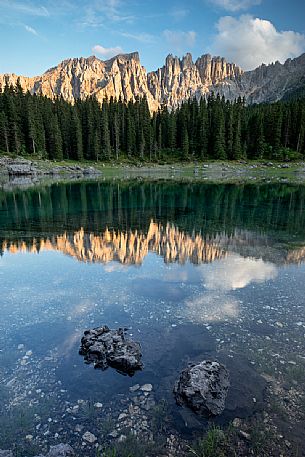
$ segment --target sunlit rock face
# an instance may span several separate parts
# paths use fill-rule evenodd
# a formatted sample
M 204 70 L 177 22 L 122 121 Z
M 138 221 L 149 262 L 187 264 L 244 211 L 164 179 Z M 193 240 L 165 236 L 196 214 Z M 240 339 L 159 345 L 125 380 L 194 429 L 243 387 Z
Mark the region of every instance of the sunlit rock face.
M 21 86 L 25 91 L 29 90 L 33 94 L 37 94 L 46 96 L 50 98 L 61 96 L 67 101 L 72 103 L 77 99 L 85 99 L 89 96 L 95 96 L 100 103 L 107 97 L 112 97 L 117 100 L 120 98 L 124 101 L 135 101 L 136 97 L 141 97 L 146 96 L 151 110 L 156 110 L 157 108 L 155 101 L 148 90 L 146 70 L 141 66 L 138 53 L 132 53 L 117 56 L 107 61 L 103 61 L 93 56 L 86 58 L 77 58 L 65 60 L 56 66 L 46 71 L 43 75 L 31 78 L 24 77 L 20 77 L 20 82 Z M 3 89 L 6 83 L 16 85 L 19 76 L 12 74 L 0 75 L 0 85 Z
M 280 99 L 287 93 L 304 85 L 305 63 L 305 54 L 293 60 L 289 59 L 283 65 L 278 62 L 267 66 L 263 65 L 252 71 L 244 72 L 240 67 L 233 63 L 228 63 L 223 57 L 213 57 L 208 54 L 203 55 L 194 62 L 191 54 L 187 53 L 182 59 L 170 54 L 166 59 L 164 66 L 150 73 L 141 65 L 138 53 L 122 54 L 104 62 L 96 57 L 67 59 L 47 71 L 43 75 L 30 78 L 13 74 L 0 74 L 0 88 L 3 89 L 6 83 L 16 85 L 18 78 L 22 88 L 34 94 L 39 94 L 52 98 L 60 96 L 72 103 L 77 99 L 83 99 L 94 95 L 99 102 L 111 97 L 125 101 L 134 101 L 138 97 L 146 97 L 151 111 L 155 111 L 163 105 L 174 108 L 189 98 L 199 98 L 211 92 L 219 93 L 228 99 L 233 100 L 238 97 L 245 97 L 247 103 L 255 103 L 273 101 Z
M 196 97 L 198 99 L 209 93 L 213 85 L 217 84 L 223 81 L 227 78 L 234 78 L 243 74 L 242 69 L 234 64 L 226 62 L 225 58 L 213 57 L 207 54 L 200 57 L 194 64 L 191 54 L 187 53 L 182 59 L 169 55 L 166 59 L 165 65 L 156 71 L 148 74 L 148 87 L 159 105 L 164 104 L 172 108 L 177 107 L 183 100 Z

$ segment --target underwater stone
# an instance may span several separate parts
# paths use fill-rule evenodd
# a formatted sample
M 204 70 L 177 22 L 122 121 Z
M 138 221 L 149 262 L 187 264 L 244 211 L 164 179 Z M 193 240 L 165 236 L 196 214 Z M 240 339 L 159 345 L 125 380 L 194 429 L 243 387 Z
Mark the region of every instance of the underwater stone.
M 145 385 L 141 386 L 141 390 L 144 392 L 151 392 L 153 388 L 152 384 L 143 384 Z
M 49 451 L 46 457 L 74 457 L 75 455 L 73 448 L 70 445 L 61 443 L 60 444 L 53 446 L 51 446 Z
M 88 431 L 84 433 L 82 437 L 83 440 L 91 444 L 93 444 L 96 440 L 97 442 L 97 439 L 95 435 Z
M 211 361 L 207 360 L 197 364 L 192 364 L 181 373 L 179 378 L 176 382 L 174 388 L 174 392 L 177 404 L 187 406 L 193 410 L 196 414 L 207 416 L 213 416 L 221 414 L 225 407 L 225 401 L 230 384 L 228 371 L 225 366 L 216 361 Z
M 135 385 L 130 387 L 129 386 L 129 391 L 133 393 L 134 392 L 135 392 L 140 389 L 140 385 L 138 384 Z
M 60 444 L 52 446 L 50 446 L 50 449 L 46 456 L 40 454 L 34 457 L 75 457 L 75 453 L 73 449 L 70 445 L 61 443 Z M 3 455 L 2 455 L 0 450 L 0 457 L 13 457 L 13 454 Z
M 81 346 L 79 353 L 83 355 L 86 363 L 93 363 L 95 368 L 106 369 L 110 366 L 125 374 L 132 375 L 143 367 L 141 360 L 142 357 L 140 344 L 138 342 L 134 342 L 126 338 L 124 329 L 120 328 L 117 330 L 110 330 L 106 325 L 92 330 L 86 330 L 81 340 Z

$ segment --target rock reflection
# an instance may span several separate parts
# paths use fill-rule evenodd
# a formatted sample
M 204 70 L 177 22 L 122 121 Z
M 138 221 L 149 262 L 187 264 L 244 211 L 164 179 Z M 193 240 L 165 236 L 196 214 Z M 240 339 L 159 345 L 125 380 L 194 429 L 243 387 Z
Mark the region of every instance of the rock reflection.
M 217 233 L 188 232 L 181 230 L 175 225 L 169 222 L 165 225 L 151 220 L 147 231 L 135 230 L 111 230 L 107 228 L 101 233 L 89 233 L 82 228 L 74 232 L 66 232 L 46 238 L 27 238 L 27 241 L 21 240 L 10 241 L 6 240 L 0 243 L 0 252 L 13 254 L 20 253 L 38 253 L 46 251 L 57 251 L 83 262 L 106 264 L 113 261 L 118 262 L 122 265 L 141 265 L 149 252 L 162 256 L 165 263 L 172 263 L 176 262 L 182 265 L 188 262 L 197 265 L 211 263 L 217 260 L 226 258 L 229 253 L 238 253 L 237 257 L 230 257 L 222 266 L 222 276 L 219 282 L 222 288 L 227 287 L 227 272 L 234 268 L 234 278 L 230 272 L 230 281 L 234 281 L 231 288 L 244 287 L 243 283 L 248 281 L 247 275 L 260 277 L 273 271 L 271 264 L 282 265 L 294 263 L 299 264 L 305 261 L 305 246 L 289 249 L 284 246 L 280 247 L 274 243 L 272 239 L 265 235 L 245 230 L 236 229 L 228 235 L 225 231 Z M 214 281 L 218 279 L 213 275 L 209 281 Z
M 234 252 L 246 258 L 258 258 L 279 265 L 294 263 L 299 264 L 305 260 L 305 202 L 305 186 L 275 185 L 219 185 L 198 183 L 168 182 L 107 181 L 63 184 L 35 188 L 22 191 L 17 189 L 10 192 L 0 191 L 0 253 L 37 252 L 51 250 L 58 251 L 84 262 L 97 262 L 104 263 L 115 261 L 121 265 L 140 265 L 150 251 L 163 257 L 165 262 L 203 264 L 224 258 L 228 252 Z
M 106 229 L 101 235 L 86 232 L 82 229 L 72 234 L 66 233 L 50 238 L 38 240 L 34 239 L 27 244 L 23 241 L 11 242 L 5 241 L 2 246 L 2 251 L 12 253 L 25 252 L 36 253 L 53 250 L 58 251 L 84 262 L 105 263 L 116 261 L 126 265 L 140 265 L 149 252 L 156 253 L 164 258 L 165 263 L 177 262 L 183 264 L 188 261 L 195 264 L 208 263 L 225 256 L 226 252 L 223 244 L 227 244 L 229 238 L 225 235 L 216 235 L 212 237 L 204 237 L 199 233 L 187 234 L 168 222 L 165 227 L 151 220 L 147 233 L 141 233 L 136 230 L 125 232 Z

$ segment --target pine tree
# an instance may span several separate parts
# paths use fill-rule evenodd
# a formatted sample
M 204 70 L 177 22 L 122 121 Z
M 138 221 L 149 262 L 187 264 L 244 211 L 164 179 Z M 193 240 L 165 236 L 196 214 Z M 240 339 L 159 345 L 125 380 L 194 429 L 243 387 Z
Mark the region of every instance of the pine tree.
M 9 142 L 8 137 L 9 139 L 8 126 L 8 121 L 6 116 L 4 112 L 0 112 L 0 151 L 4 151 L 9 154 Z
M 25 114 L 26 118 L 25 120 L 26 124 L 25 128 L 26 130 L 26 144 L 27 150 L 32 152 L 35 156 L 36 154 L 36 124 L 34 114 L 33 100 L 32 97 L 27 97 Z
M 300 104 L 299 110 L 298 123 L 297 144 L 296 149 L 297 153 L 299 153 L 304 152 L 305 146 L 305 109 L 304 102 Z
M 226 125 L 226 129 L 225 127 L 226 133 L 226 148 L 227 156 L 229 159 L 233 159 L 234 153 L 233 155 L 234 134 L 233 117 L 234 119 L 233 112 L 233 107 L 231 103 L 227 102 L 226 105 L 226 120 L 225 118 Z
M 224 160 L 222 159 L 226 159 L 225 142 L 225 128 L 224 111 L 222 102 L 219 96 L 217 96 L 217 100 L 214 104 L 212 111 L 212 127 L 213 143 L 212 141 L 213 147 L 213 154 L 214 158 Z
M 188 132 L 187 127 L 186 125 L 183 126 L 182 135 L 182 149 L 183 157 L 186 161 L 189 157 L 189 136 Z
M 18 115 L 16 107 L 16 100 L 14 88 L 11 86 L 6 85 L 4 90 L 3 97 L 3 103 L 4 111 L 6 115 L 8 126 L 8 135 L 9 149 L 13 152 L 20 153 L 21 147 L 19 128 L 19 122 Z
M 45 129 L 46 141 L 46 146 L 48 158 L 54 160 L 63 160 L 62 141 L 61 135 L 58 118 L 56 113 L 54 114 L 52 110 L 53 107 L 51 103 L 46 103 L 44 111 L 44 121 L 43 119 Z
M 256 158 L 261 159 L 264 157 L 266 148 L 264 135 L 263 122 L 263 118 L 261 113 L 259 112 L 256 118 L 255 133 L 256 133 L 255 152 L 256 150 L 255 157 Z
M 83 160 L 83 147 L 82 136 L 81 123 L 79 118 L 77 109 L 73 109 L 72 111 L 71 118 L 70 133 L 71 151 L 69 158 L 80 161 Z
M 200 102 L 197 125 L 197 151 L 198 157 L 202 160 L 206 159 L 208 155 L 208 112 L 206 103 L 205 99 L 201 98 Z
M 140 152 L 140 157 L 143 162 L 144 159 L 145 143 L 145 137 L 143 131 L 144 130 L 141 130 L 140 139 L 140 146 L 139 150 Z
M 134 155 L 135 149 L 136 135 L 134 118 L 132 110 L 132 104 L 129 102 L 127 106 L 126 121 L 126 137 L 127 153 L 130 158 Z
M 110 133 L 108 121 L 108 116 L 109 106 L 107 102 L 104 102 L 102 107 L 101 118 L 101 143 L 103 158 L 107 159 L 105 160 L 110 160 L 112 153 L 111 148 L 110 137 Z
M 119 160 L 120 142 L 120 128 L 119 115 L 117 111 L 114 114 L 113 126 L 114 134 L 114 148 L 116 160 L 117 161 Z
M 239 109 L 238 108 L 236 115 L 234 131 L 233 144 L 233 157 L 231 157 L 235 160 L 238 160 L 242 158 L 243 153 L 242 155 L 241 136 L 241 117 Z

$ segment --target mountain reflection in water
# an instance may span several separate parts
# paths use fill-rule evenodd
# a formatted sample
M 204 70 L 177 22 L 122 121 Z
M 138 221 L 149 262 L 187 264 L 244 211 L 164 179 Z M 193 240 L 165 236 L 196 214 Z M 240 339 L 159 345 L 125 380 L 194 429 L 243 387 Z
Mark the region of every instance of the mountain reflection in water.
M 126 265 L 140 265 L 150 251 L 164 257 L 166 263 L 176 262 L 183 264 L 188 261 L 194 264 L 208 263 L 224 257 L 231 251 L 244 257 L 259 258 L 276 264 L 299 263 L 305 259 L 305 188 L 301 186 L 277 185 L 246 185 L 242 186 L 159 182 L 126 182 L 116 182 L 61 184 L 27 190 L 7 192 L 0 191 L 0 253 L 30 252 L 35 253 L 48 250 L 55 250 L 85 262 L 107 262 L 116 261 Z
M 151 221 L 149 228 L 147 233 L 130 232 L 117 232 L 106 229 L 100 236 L 92 233 L 85 233 L 83 229 L 73 234 L 64 233 L 51 239 L 32 240 L 32 243 L 27 244 L 23 241 L 10 243 L 5 240 L 2 245 L 2 251 L 7 251 L 11 253 L 24 252 L 37 253 L 42 251 L 55 250 L 71 256 L 81 261 L 88 262 L 98 262 L 107 263 L 111 261 L 116 261 L 127 265 L 132 264 L 141 265 L 148 252 L 153 252 L 163 257 L 166 263 L 175 262 L 182 264 L 188 261 L 197 264 L 210 262 L 225 255 L 224 246 L 227 240 L 226 236 L 216 236 L 212 239 L 205 239 L 199 234 L 190 235 L 180 231 L 173 225 L 167 224 L 165 228 L 161 225 Z
M 211 235 L 203 235 L 194 231 L 190 234 L 181 231 L 175 225 L 167 223 L 165 227 L 151 220 L 147 233 L 143 233 L 136 231 L 118 231 L 106 229 L 102 234 L 86 233 L 83 228 L 73 233 L 65 233 L 46 238 L 11 241 L 5 239 L 0 247 L 1 253 L 8 252 L 12 254 L 25 252 L 36 254 L 46 251 L 57 251 L 83 262 L 104 263 L 116 261 L 124 265 L 141 265 L 149 252 L 158 254 L 163 257 L 165 263 L 176 262 L 183 265 L 188 261 L 195 264 L 209 263 L 227 256 L 230 251 L 236 252 L 246 257 L 263 258 L 280 264 L 299 263 L 303 262 L 305 258 L 305 247 L 294 249 L 277 249 L 276 256 L 272 249 L 272 241 L 265 237 L 247 231 L 235 230 L 233 234 L 229 235 L 224 232 Z M 239 270 L 246 271 L 244 262 L 240 261 L 240 270 L 235 269 L 238 265 L 234 265 L 236 277 Z M 229 268 L 230 259 L 223 265 Z M 258 269 L 258 274 L 262 274 L 261 265 Z M 222 277 L 221 286 L 226 287 Z M 243 279 L 235 277 L 235 282 Z

